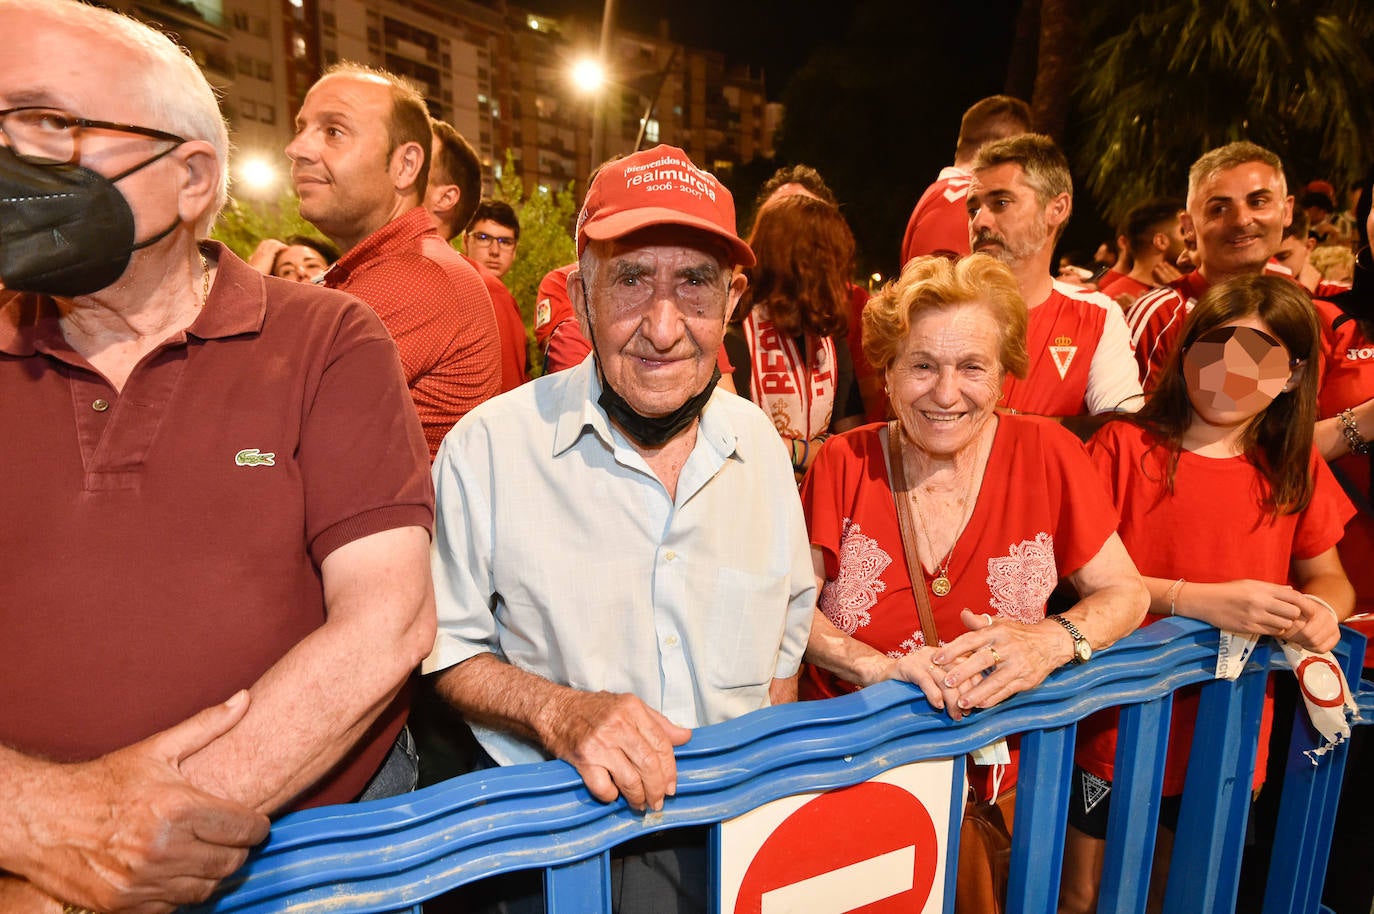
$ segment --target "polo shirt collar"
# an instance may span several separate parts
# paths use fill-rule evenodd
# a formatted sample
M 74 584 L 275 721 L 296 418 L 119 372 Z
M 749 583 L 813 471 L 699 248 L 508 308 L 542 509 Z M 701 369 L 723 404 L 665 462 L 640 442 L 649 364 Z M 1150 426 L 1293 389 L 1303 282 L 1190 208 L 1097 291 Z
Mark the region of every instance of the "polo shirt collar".
M 588 354 L 582 363 L 562 373 L 565 377 L 557 412 L 558 418 L 553 441 L 553 457 L 559 456 L 573 446 L 588 428 L 609 448 L 616 446 L 609 418 L 598 403 L 602 389 L 593 354 Z M 729 422 L 724 409 L 715 407 L 720 397 L 735 396 L 717 387 L 701 414 L 697 433 L 699 446 L 703 441 L 723 459 L 733 456 L 737 452 L 738 435 Z
M 325 274 L 325 284 L 334 289 L 345 283 L 352 272 L 371 263 L 379 257 L 394 250 L 411 246 L 415 240 L 431 233 L 438 235 L 433 218 L 423 207 L 417 206 L 380 227 L 342 255 L 339 259 Z
M 205 339 L 215 339 L 260 332 L 264 323 L 266 310 L 265 281 L 264 275 L 237 257 L 218 241 L 206 241 L 201 244 L 202 253 L 217 263 L 216 275 L 203 310 L 185 332 L 189 336 Z
M 205 306 L 184 334 L 202 339 L 216 339 L 261 331 L 266 311 L 263 275 L 235 256 L 220 241 L 201 242 L 202 254 L 217 262 L 217 272 Z M 32 356 L 40 343 L 47 352 L 71 350 L 61 332 L 57 309 L 51 297 L 26 293 L 0 293 L 0 352 L 17 356 Z

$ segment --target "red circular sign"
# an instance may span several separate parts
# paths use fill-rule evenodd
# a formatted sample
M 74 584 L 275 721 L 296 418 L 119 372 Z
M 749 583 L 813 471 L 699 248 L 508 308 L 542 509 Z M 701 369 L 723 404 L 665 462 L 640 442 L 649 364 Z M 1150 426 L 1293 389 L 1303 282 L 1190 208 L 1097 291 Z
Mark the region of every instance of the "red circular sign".
M 1344 698 L 1339 667 L 1329 659 L 1319 656 L 1310 656 L 1302 661 L 1295 671 L 1300 688 L 1308 700 L 1321 707 L 1340 707 L 1344 702 Z M 1321 689 L 1326 695 L 1318 695 L 1314 689 L 1325 686 Z M 1335 695 L 1331 695 L 1334 686 Z
M 920 911 L 931 894 L 939 862 L 939 846 L 935 823 L 919 799 L 900 787 L 881 782 L 867 782 L 816 796 L 787 817 L 767 838 L 747 868 L 736 901 L 736 914 L 761 914 L 765 894 L 795 886 L 803 893 L 814 889 L 818 893 L 813 902 L 797 911 L 849 910 L 871 914 L 909 914 Z M 873 901 L 848 908 L 827 908 L 818 894 L 843 886 L 846 879 L 865 883 L 855 897 L 870 889 L 876 896 Z M 880 876 L 863 865 L 886 855 L 877 865 L 887 867 Z M 893 894 L 881 895 L 887 889 L 875 887 L 892 883 L 898 888 Z M 900 872 L 889 872 L 894 863 L 904 866 Z

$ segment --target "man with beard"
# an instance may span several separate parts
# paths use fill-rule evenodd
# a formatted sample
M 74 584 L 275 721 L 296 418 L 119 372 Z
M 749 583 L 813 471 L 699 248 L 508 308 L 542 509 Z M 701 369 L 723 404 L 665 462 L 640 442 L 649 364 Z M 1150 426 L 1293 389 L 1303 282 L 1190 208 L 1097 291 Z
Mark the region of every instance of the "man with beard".
M 1114 282 L 1100 284 L 1099 291 L 1115 300 L 1129 305 L 1142 295 L 1179 277 L 1177 263 L 1186 246 L 1180 228 L 1181 202 L 1175 199 L 1158 198 L 1146 201 L 1133 207 L 1126 215 L 1120 237 L 1132 260 L 1132 269 Z
M 434 572 L 442 629 L 424 671 L 439 672 L 436 690 L 469 720 L 490 764 L 510 765 L 560 757 L 575 766 L 593 796 L 606 803 L 622 795 L 634 809 L 661 809 L 677 785 L 674 748 L 689 740 L 690 729 L 727 720 L 796 695 L 796 674 L 817 596 L 808 540 L 786 450 L 766 415 L 745 399 L 715 389 L 722 338 L 747 279 L 734 268 L 754 264 L 753 251 L 735 235 L 734 206 L 728 190 L 678 149 L 661 146 L 603 165 L 589 188 L 576 232 L 579 261 L 566 286 L 592 353 L 577 366 L 536 380 L 475 409 L 447 436 L 434 466 L 438 497 Z M 692 910 L 704 907 L 705 855 L 702 843 L 656 836 L 654 851 L 634 849 L 612 867 L 613 893 L 623 910 Z
M 1292 203 L 1279 157 L 1270 151 L 1250 142 L 1237 142 L 1211 150 L 1199 158 L 1190 169 L 1186 209 L 1180 218 L 1181 231 L 1196 238 L 1196 269 L 1165 288 L 1141 296 L 1129 310 L 1127 320 L 1143 387 L 1152 389 L 1179 336 L 1186 315 L 1210 285 L 1237 276 L 1260 273 L 1282 245 L 1283 230 L 1291 218 Z
M 1066 226 L 1072 210 L 1072 183 L 1067 160 L 1049 137 L 1024 134 L 983 146 L 975 160 L 968 202 L 969 230 L 972 252 L 989 254 L 1006 264 L 1015 276 L 1029 311 L 1027 342 L 1030 365 L 1026 379 L 1008 377 L 999 407 L 1014 412 L 1064 418 L 1138 409 L 1142 398 L 1121 309 L 1109 297 L 1056 280 L 1051 271 L 1055 244 Z

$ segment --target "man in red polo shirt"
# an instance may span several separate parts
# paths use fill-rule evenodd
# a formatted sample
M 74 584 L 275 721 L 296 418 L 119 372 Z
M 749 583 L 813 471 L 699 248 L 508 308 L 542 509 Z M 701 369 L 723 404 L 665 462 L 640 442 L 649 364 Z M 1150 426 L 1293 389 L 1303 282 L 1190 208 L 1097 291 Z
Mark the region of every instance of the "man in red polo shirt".
M 435 219 L 440 235 L 452 243 L 468 226 L 481 202 L 481 164 L 476 152 L 462 135 L 446 121 L 432 120 L 433 135 L 430 169 L 423 205 Z M 492 301 L 499 328 L 501 344 L 501 393 L 510 390 L 528 380 L 528 337 L 518 303 L 499 277 L 473 258 L 459 251 L 459 256 L 477 271 Z
M 1026 347 L 1031 362 L 1026 379 L 1007 378 L 1000 408 L 1062 419 L 1140 408 L 1141 392 L 1120 308 L 1109 297 L 1056 280 L 1050 272 L 1055 244 L 1072 212 L 1072 183 L 1066 159 L 1050 138 L 1034 134 L 1024 134 L 984 146 L 975 160 L 967 206 L 972 251 L 997 257 L 1013 271 L 1029 311 Z
M 287 147 L 302 215 L 336 243 L 343 255 L 325 275 L 324 285 L 354 294 L 375 310 L 395 340 L 432 458 L 448 429 L 474 406 L 499 392 L 501 379 L 501 342 L 494 308 L 479 276 L 439 235 L 430 215 L 421 206 L 427 184 L 432 134 L 425 102 L 418 92 L 393 74 L 342 63 L 330 69 L 309 91 L 297 120 L 297 135 Z
M 390 338 L 372 311 L 350 296 L 262 275 L 205 236 L 225 198 L 228 139 L 213 91 L 189 56 L 164 36 L 119 14 L 67 0 L 2 0 L 0 24 L 8 45 L 0 60 L 0 385 L 0 433 L 7 441 L 0 500 L 0 911 L 125 910 L 160 912 L 204 898 L 266 833 L 266 814 L 406 790 L 405 759 L 403 684 L 433 643 L 435 620 L 427 561 L 433 501 L 424 446 Z

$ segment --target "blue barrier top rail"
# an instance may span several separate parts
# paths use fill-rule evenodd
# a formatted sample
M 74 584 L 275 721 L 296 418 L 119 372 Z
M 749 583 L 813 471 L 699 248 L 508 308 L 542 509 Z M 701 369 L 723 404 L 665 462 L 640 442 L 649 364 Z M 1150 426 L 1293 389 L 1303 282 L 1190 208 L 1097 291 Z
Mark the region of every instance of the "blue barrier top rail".
M 1004 736 L 1022 733 L 1021 763 L 1008 910 L 1053 912 L 1057 896 L 1075 723 L 1098 709 L 1122 705 L 1118 757 L 1133 760 L 1119 769 L 1109 827 L 1101 911 L 1143 911 L 1172 693 L 1182 686 L 1203 682 L 1197 732 L 1210 738 L 1194 742 L 1165 910 L 1231 912 L 1234 904 L 1267 669 L 1283 665 L 1283 654 L 1262 642 L 1237 682 L 1214 680 L 1219 632 L 1193 620 L 1164 619 L 1142 629 L 1080 666 L 1062 668 L 1038 687 L 956 723 L 930 707 L 917 687 L 889 681 L 837 699 L 774 707 L 698 731 L 677 753 L 678 788 L 660 813 L 638 814 L 621 800 L 605 805 L 591 798 L 573 767 L 561 761 L 483 771 L 389 800 L 317 809 L 287 816 L 275 824 L 269 839 L 199 912 L 393 912 L 476 880 L 513 870 L 545 869 L 551 911 L 607 910 L 604 888 L 607 850 L 652 831 L 723 821 L 783 796 L 856 784 L 906 762 L 962 755 Z M 1314 766 L 1301 752 L 1314 745 L 1314 735 L 1298 715 L 1278 825 L 1285 858 L 1270 869 L 1264 914 L 1316 911 L 1346 749 L 1342 745 Z M 1358 683 L 1364 638 L 1347 630 L 1337 654 L 1354 689 Z M 1365 723 L 1374 720 L 1374 690 L 1365 685 L 1356 694 Z

